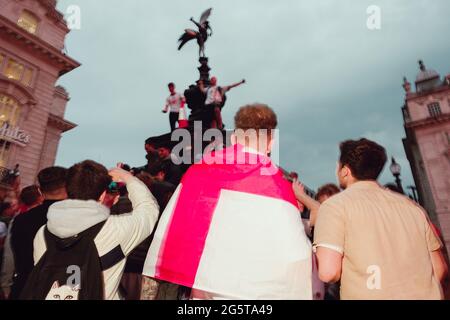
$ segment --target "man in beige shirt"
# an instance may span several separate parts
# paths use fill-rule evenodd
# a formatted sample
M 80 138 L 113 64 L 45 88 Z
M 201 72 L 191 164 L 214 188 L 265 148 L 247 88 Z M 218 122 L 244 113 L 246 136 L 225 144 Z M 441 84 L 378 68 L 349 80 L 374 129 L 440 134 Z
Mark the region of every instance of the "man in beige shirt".
M 431 228 L 427 214 L 420 206 L 406 197 L 383 188 L 376 181 L 386 163 L 387 157 L 384 148 L 366 138 L 358 141 L 347 141 L 340 144 L 341 154 L 338 166 L 337 175 L 341 186 L 345 191 L 331 198 L 320 207 L 316 224 L 314 245 L 319 265 L 319 276 L 322 281 L 332 283 L 341 280 L 341 299 L 443 299 L 441 283 L 444 279 L 448 270 L 441 250 L 442 244 Z

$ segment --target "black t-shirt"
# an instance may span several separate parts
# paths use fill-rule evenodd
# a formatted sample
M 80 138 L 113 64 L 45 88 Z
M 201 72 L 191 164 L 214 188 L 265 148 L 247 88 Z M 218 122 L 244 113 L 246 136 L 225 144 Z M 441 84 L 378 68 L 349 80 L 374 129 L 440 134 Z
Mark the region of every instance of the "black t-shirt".
M 45 200 L 43 204 L 20 215 L 15 218 L 11 230 L 11 245 L 14 256 L 15 270 L 17 276 L 14 280 L 13 290 L 12 294 L 19 294 L 23 287 L 29 274 L 34 267 L 33 248 L 34 239 L 39 229 L 47 223 L 47 214 L 50 206 L 58 201 Z

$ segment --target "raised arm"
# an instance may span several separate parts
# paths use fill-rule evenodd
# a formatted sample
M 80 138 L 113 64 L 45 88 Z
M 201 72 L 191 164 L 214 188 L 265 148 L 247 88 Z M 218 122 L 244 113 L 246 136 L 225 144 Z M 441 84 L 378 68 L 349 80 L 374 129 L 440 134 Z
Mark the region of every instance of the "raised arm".
M 203 28 L 203 26 L 199 23 L 194 20 L 195 19 L 191 17 L 190 21 L 194 23 L 199 29 Z
M 110 217 L 111 221 L 114 225 L 117 231 L 117 237 L 125 254 L 126 255 L 142 242 L 150 235 L 156 224 L 159 216 L 159 208 L 155 199 L 145 184 L 133 176 L 128 172 L 124 170 L 116 168 L 111 170 L 110 174 L 115 182 L 125 182 L 128 190 L 129 198 L 132 204 L 133 211 L 131 213 Z
M 297 179 L 293 183 L 293 189 L 296 197 L 299 202 L 305 206 L 310 210 L 310 217 L 309 221 L 310 223 L 310 227 L 314 227 L 316 222 L 317 216 L 318 210 L 319 212 L 320 203 L 312 198 L 306 194 L 304 187 Z
M 228 86 L 224 86 L 223 89 L 225 92 L 230 90 L 243 84 L 246 83 L 246 80 L 244 79 L 241 81 Z

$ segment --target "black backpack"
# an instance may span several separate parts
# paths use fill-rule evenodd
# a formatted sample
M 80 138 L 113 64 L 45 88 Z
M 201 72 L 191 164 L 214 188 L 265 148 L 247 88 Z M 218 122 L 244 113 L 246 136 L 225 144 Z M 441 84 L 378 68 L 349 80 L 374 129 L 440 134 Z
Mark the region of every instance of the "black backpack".
M 60 239 L 48 231 L 47 227 L 45 227 L 45 238 L 47 250 L 32 271 L 22 292 L 21 296 L 21 300 L 102 300 L 105 298 L 104 287 L 104 281 L 102 272 L 110 268 L 125 258 L 120 246 L 117 247 L 102 257 L 99 256 L 94 240 L 106 222 L 102 222 L 70 238 L 64 239 Z

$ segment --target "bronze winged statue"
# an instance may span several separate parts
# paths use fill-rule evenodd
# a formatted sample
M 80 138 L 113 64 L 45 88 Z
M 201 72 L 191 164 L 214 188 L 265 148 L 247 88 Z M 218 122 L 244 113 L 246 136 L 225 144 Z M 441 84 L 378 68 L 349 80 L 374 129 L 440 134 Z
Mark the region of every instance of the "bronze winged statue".
M 199 57 L 205 57 L 205 43 L 208 38 L 212 36 L 212 28 L 211 28 L 208 20 L 212 12 L 212 7 L 203 13 L 200 18 L 199 22 L 195 21 L 192 17 L 190 20 L 198 27 L 198 31 L 191 29 L 186 29 L 185 32 L 179 39 L 180 44 L 179 45 L 178 50 L 181 50 L 184 45 L 191 40 L 196 39 L 199 46 Z

